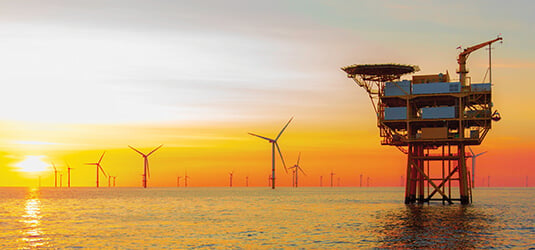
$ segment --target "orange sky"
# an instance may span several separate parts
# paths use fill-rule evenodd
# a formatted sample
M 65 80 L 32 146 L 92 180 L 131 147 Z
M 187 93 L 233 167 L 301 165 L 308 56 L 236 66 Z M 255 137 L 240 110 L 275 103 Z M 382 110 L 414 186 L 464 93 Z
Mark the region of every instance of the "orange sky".
M 359 186 L 359 176 L 370 177 L 372 186 L 399 186 L 406 164 L 405 156 L 395 148 L 381 146 L 374 114 L 367 95 L 348 78 L 340 67 L 358 63 L 402 63 L 420 65 L 421 75 L 448 71 L 455 78 L 457 46 L 468 46 L 489 40 L 502 33 L 505 43 L 494 45 L 493 102 L 504 118 L 495 124 L 482 145 L 473 149 L 478 152 L 489 151 L 479 158 L 476 183 L 490 175 L 492 186 L 525 186 L 525 176 L 530 176 L 530 186 L 535 180 L 535 137 L 532 130 L 535 124 L 535 111 L 531 94 L 535 91 L 531 75 L 535 67 L 534 32 L 526 32 L 535 21 L 523 4 L 495 2 L 482 6 L 470 3 L 457 4 L 429 1 L 401 4 L 367 1 L 357 3 L 310 1 L 276 1 L 268 4 L 248 1 L 211 2 L 212 9 L 198 3 L 186 4 L 154 1 L 150 4 L 124 1 L 102 1 L 84 2 L 60 1 L 45 5 L 37 0 L 30 4 L 0 2 L 0 47 L 3 89 L 0 114 L 0 186 L 37 185 L 39 175 L 43 186 L 54 185 L 53 170 L 34 173 L 21 172 L 16 165 L 29 156 L 36 156 L 49 165 L 53 162 L 64 172 L 63 185 L 66 185 L 65 161 L 72 165 L 72 186 L 95 186 L 95 168 L 82 164 L 95 161 L 106 151 L 102 164 L 105 170 L 116 177 L 118 186 L 141 186 L 142 158 L 126 146 L 131 145 L 146 152 L 161 144 L 165 146 L 150 157 L 151 177 L 148 186 L 175 186 L 177 175 L 190 175 L 189 186 L 228 186 L 228 171 L 234 171 L 234 186 L 243 186 L 247 175 L 251 186 L 267 186 L 271 165 L 271 145 L 246 133 L 251 132 L 273 138 L 291 116 L 295 117 L 279 141 L 288 166 L 293 165 L 301 151 L 301 164 L 307 175 L 300 178 L 301 186 L 319 185 L 319 176 L 323 176 L 325 186 L 329 181 L 328 174 L 333 170 L 343 186 Z M 486 70 L 487 54 L 483 49 L 471 55 L 468 64 L 473 82 L 481 81 Z M 283 186 L 291 186 L 291 175 L 286 174 L 277 162 L 278 183 Z

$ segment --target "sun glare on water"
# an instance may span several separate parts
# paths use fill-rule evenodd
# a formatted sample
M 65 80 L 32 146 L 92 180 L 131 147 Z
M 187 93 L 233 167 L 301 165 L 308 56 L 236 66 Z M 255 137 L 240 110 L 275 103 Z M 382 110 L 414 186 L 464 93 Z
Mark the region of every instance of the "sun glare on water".
M 42 161 L 43 156 L 26 156 L 25 160 L 24 160 L 20 162 L 15 165 L 18 169 L 20 172 L 35 173 L 40 172 L 48 170 L 49 164 L 46 163 Z

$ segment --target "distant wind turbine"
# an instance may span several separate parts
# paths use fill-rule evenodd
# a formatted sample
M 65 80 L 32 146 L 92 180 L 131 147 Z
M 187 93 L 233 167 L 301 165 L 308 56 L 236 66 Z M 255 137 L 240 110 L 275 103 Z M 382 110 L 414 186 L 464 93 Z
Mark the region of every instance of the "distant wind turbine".
M 189 186 L 188 185 L 188 179 L 189 179 L 191 178 L 187 175 L 187 171 L 185 171 L 184 182 L 185 180 L 185 187 Z
M 100 158 L 98 162 L 94 163 L 85 163 L 85 165 L 92 165 L 96 166 L 96 186 L 98 189 L 99 185 L 99 171 L 101 171 L 107 178 L 107 175 L 100 164 L 105 154 L 105 152 L 104 151 Z
M 233 171 L 229 172 L 229 187 L 232 187 L 233 181 L 232 183 L 233 179 Z
M 163 144 L 162 144 L 147 154 L 145 154 L 141 152 L 133 147 L 129 145 L 128 145 L 130 148 L 138 153 L 143 157 L 144 161 L 144 170 L 142 183 L 144 188 L 147 188 L 147 178 L 150 178 L 150 172 L 149 168 L 148 157 L 157 150 L 163 146 Z
M 287 173 L 287 169 L 279 146 L 277 142 L 280 137 L 291 121 L 292 121 L 293 117 L 292 117 L 283 128 L 279 133 L 275 139 L 273 139 L 258 135 L 253 133 L 249 133 L 250 135 L 255 136 L 268 141 L 268 142 L 272 144 L 272 168 L 271 181 L 272 189 L 275 189 L 275 149 L 276 147 L 278 151 L 285 170 Z
M 115 180 L 116 176 L 113 176 L 109 175 L 108 178 L 108 187 L 112 187 L 112 183 L 111 181 L 113 178 L 113 186 L 115 186 Z
M 323 176 L 320 176 L 320 187 L 322 187 Z
M 330 178 L 330 186 L 333 187 L 333 177 L 335 174 L 331 169 Z
M 471 153 L 470 157 L 472 158 L 472 188 L 475 188 L 475 171 L 476 161 L 477 157 L 478 157 L 488 152 L 488 151 L 483 152 L 478 154 L 474 154 L 474 153 L 471 148 L 472 147 L 468 147 Z
M 57 175 L 58 171 L 57 170 L 54 163 L 51 164 L 53 165 L 55 180 L 54 178 L 55 182 L 55 187 L 57 187 Z
M 179 186 L 181 176 L 178 176 L 177 179 L 177 187 L 180 187 L 180 184 Z
M 60 174 L 60 189 L 62 186 L 62 178 L 63 174 L 61 172 Z
M 246 181 L 246 187 L 250 186 L 249 185 L 249 177 L 247 176 L 245 177 Z
M 68 175 L 68 186 L 70 189 L 71 185 L 71 169 L 74 169 L 72 168 L 71 168 L 69 164 L 66 162 Z
M 299 153 L 297 161 L 295 165 L 291 167 L 289 167 L 289 169 L 293 169 L 294 179 L 294 186 L 297 187 L 298 187 L 298 174 L 300 170 L 306 177 L 306 174 L 302 169 L 299 164 L 300 160 L 300 157 L 301 153 Z

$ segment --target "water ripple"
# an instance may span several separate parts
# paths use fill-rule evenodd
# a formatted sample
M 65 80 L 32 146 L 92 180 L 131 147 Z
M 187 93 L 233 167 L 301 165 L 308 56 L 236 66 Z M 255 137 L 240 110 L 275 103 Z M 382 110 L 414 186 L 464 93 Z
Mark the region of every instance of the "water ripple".
M 535 217 L 532 211 L 535 196 L 533 190 L 513 189 L 493 190 L 478 189 L 476 203 L 470 206 L 416 205 L 407 206 L 402 204 L 403 188 L 280 188 L 275 191 L 265 188 L 153 188 L 146 190 L 138 188 L 119 188 L 107 189 L 83 188 L 61 189 L 46 188 L 32 191 L 27 189 L 2 188 L 0 195 L 0 249 L 45 247 L 50 248 L 174 248 L 227 249 L 306 248 L 319 249 L 360 248 L 533 248 L 535 240 Z

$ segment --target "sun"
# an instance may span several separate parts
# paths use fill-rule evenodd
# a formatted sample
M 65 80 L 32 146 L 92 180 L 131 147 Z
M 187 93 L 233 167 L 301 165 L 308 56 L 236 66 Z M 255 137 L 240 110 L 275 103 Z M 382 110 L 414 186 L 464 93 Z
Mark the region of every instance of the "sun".
M 14 165 L 18 168 L 19 171 L 24 172 L 31 173 L 42 172 L 48 170 L 49 166 L 50 165 L 46 163 L 41 160 L 44 156 L 26 156 L 24 160 Z

